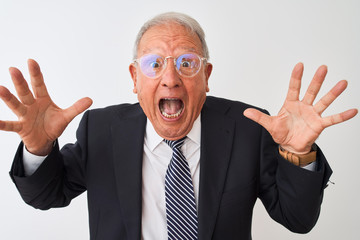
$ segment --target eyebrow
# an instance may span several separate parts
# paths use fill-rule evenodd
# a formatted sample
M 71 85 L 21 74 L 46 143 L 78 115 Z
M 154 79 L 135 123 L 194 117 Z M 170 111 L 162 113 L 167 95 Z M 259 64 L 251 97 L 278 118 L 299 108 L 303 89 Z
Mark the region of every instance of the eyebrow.
M 157 47 L 155 48 L 147 48 L 143 50 L 141 55 L 142 55 L 153 52 L 157 50 L 162 50 L 162 48 Z M 197 53 L 196 49 L 191 47 L 180 46 L 179 48 L 178 46 L 178 48 L 188 51 L 192 52 Z

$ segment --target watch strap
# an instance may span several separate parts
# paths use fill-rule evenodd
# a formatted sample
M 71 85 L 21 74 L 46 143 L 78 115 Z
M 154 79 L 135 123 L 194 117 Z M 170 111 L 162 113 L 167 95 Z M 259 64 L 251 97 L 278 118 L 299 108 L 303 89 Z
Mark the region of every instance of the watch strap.
M 288 151 L 284 149 L 279 146 L 279 154 L 285 159 L 297 166 L 303 167 L 315 161 L 316 161 L 316 150 L 313 150 L 313 147 L 312 149 L 309 153 L 305 154 L 296 154 Z

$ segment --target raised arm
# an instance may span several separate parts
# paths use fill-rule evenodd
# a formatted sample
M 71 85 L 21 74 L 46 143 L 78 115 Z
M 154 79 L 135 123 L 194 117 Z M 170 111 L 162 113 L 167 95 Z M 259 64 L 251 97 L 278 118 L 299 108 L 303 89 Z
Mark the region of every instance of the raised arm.
M 13 112 L 18 117 L 18 121 L 4 121 L 0 120 L 0 130 L 6 131 L 10 131 L 18 133 L 25 145 L 28 151 L 36 155 L 46 155 L 50 153 L 53 143 L 62 133 L 73 118 L 84 111 L 91 106 L 92 102 L 91 98 L 83 98 L 79 100 L 70 107 L 66 109 L 59 108 L 51 99 L 49 95 L 39 66 L 35 60 L 28 59 L 28 67 L 31 80 L 31 84 L 33 92 L 31 92 L 28 85 L 21 72 L 16 68 L 10 68 L 9 71 L 17 93 L 18 98 L 11 93 L 6 87 L 0 85 L 0 97 Z
M 312 145 L 324 129 L 330 126 L 349 120 L 357 114 L 358 109 L 352 109 L 326 117 L 320 116 L 329 106 L 347 87 L 347 81 L 343 80 L 338 82 L 331 90 L 314 105 L 312 105 L 319 91 L 327 73 L 327 66 L 320 66 L 316 72 L 305 94 L 304 98 L 300 101 L 299 96 L 303 71 L 303 63 L 298 63 L 294 68 L 292 73 L 288 92 L 284 103 L 277 116 L 269 116 L 255 109 L 249 109 L 245 110 L 244 115 L 263 126 L 269 132 L 273 138 L 281 147 L 290 152 L 297 154 L 305 154 L 310 152 Z

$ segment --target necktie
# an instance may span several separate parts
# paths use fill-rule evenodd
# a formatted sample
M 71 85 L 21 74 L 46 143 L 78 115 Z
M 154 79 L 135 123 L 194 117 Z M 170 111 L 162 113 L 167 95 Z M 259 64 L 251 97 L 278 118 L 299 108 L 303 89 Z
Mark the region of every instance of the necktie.
M 168 239 L 189 239 L 193 240 L 197 239 L 198 231 L 198 222 L 197 213 L 192 180 L 189 166 L 185 158 L 180 149 L 183 144 L 186 137 L 175 141 L 163 140 L 173 149 L 173 154 L 166 173 L 165 180 L 165 191 L 166 209 L 167 223 Z

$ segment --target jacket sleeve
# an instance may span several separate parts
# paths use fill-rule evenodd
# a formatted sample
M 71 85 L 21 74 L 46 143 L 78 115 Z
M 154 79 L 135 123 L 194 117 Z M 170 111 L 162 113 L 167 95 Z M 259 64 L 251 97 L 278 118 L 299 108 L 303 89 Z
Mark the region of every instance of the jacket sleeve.
M 306 233 L 310 231 L 316 223 L 319 215 L 325 187 L 326 187 L 332 171 L 320 149 L 317 150 L 317 167 L 316 171 L 310 171 L 294 165 L 281 157 L 278 151 L 277 145 L 267 131 L 263 128 L 262 133 L 260 171 L 259 197 L 263 203 L 270 216 L 276 221 L 280 223 L 293 232 L 302 233 Z
M 15 184 L 21 196 L 26 203 L 36 208 L 44 210 L 55 207 L 63 207 L 69 205 L 71 200 L 86 190 L 86 182 L 85 177 L 87 144 L 86 146 L 87 124 L 88 112 L 86 112 L 77 131 L 77 142 L 74 144 L 67 144 L 60 152 L 57 140 L 52 151 L 40 166 L 31 176 L 25 177 L 23 165 L 23 143 L 21 143 L 16 153 L 10 172 L 10 176 Z

